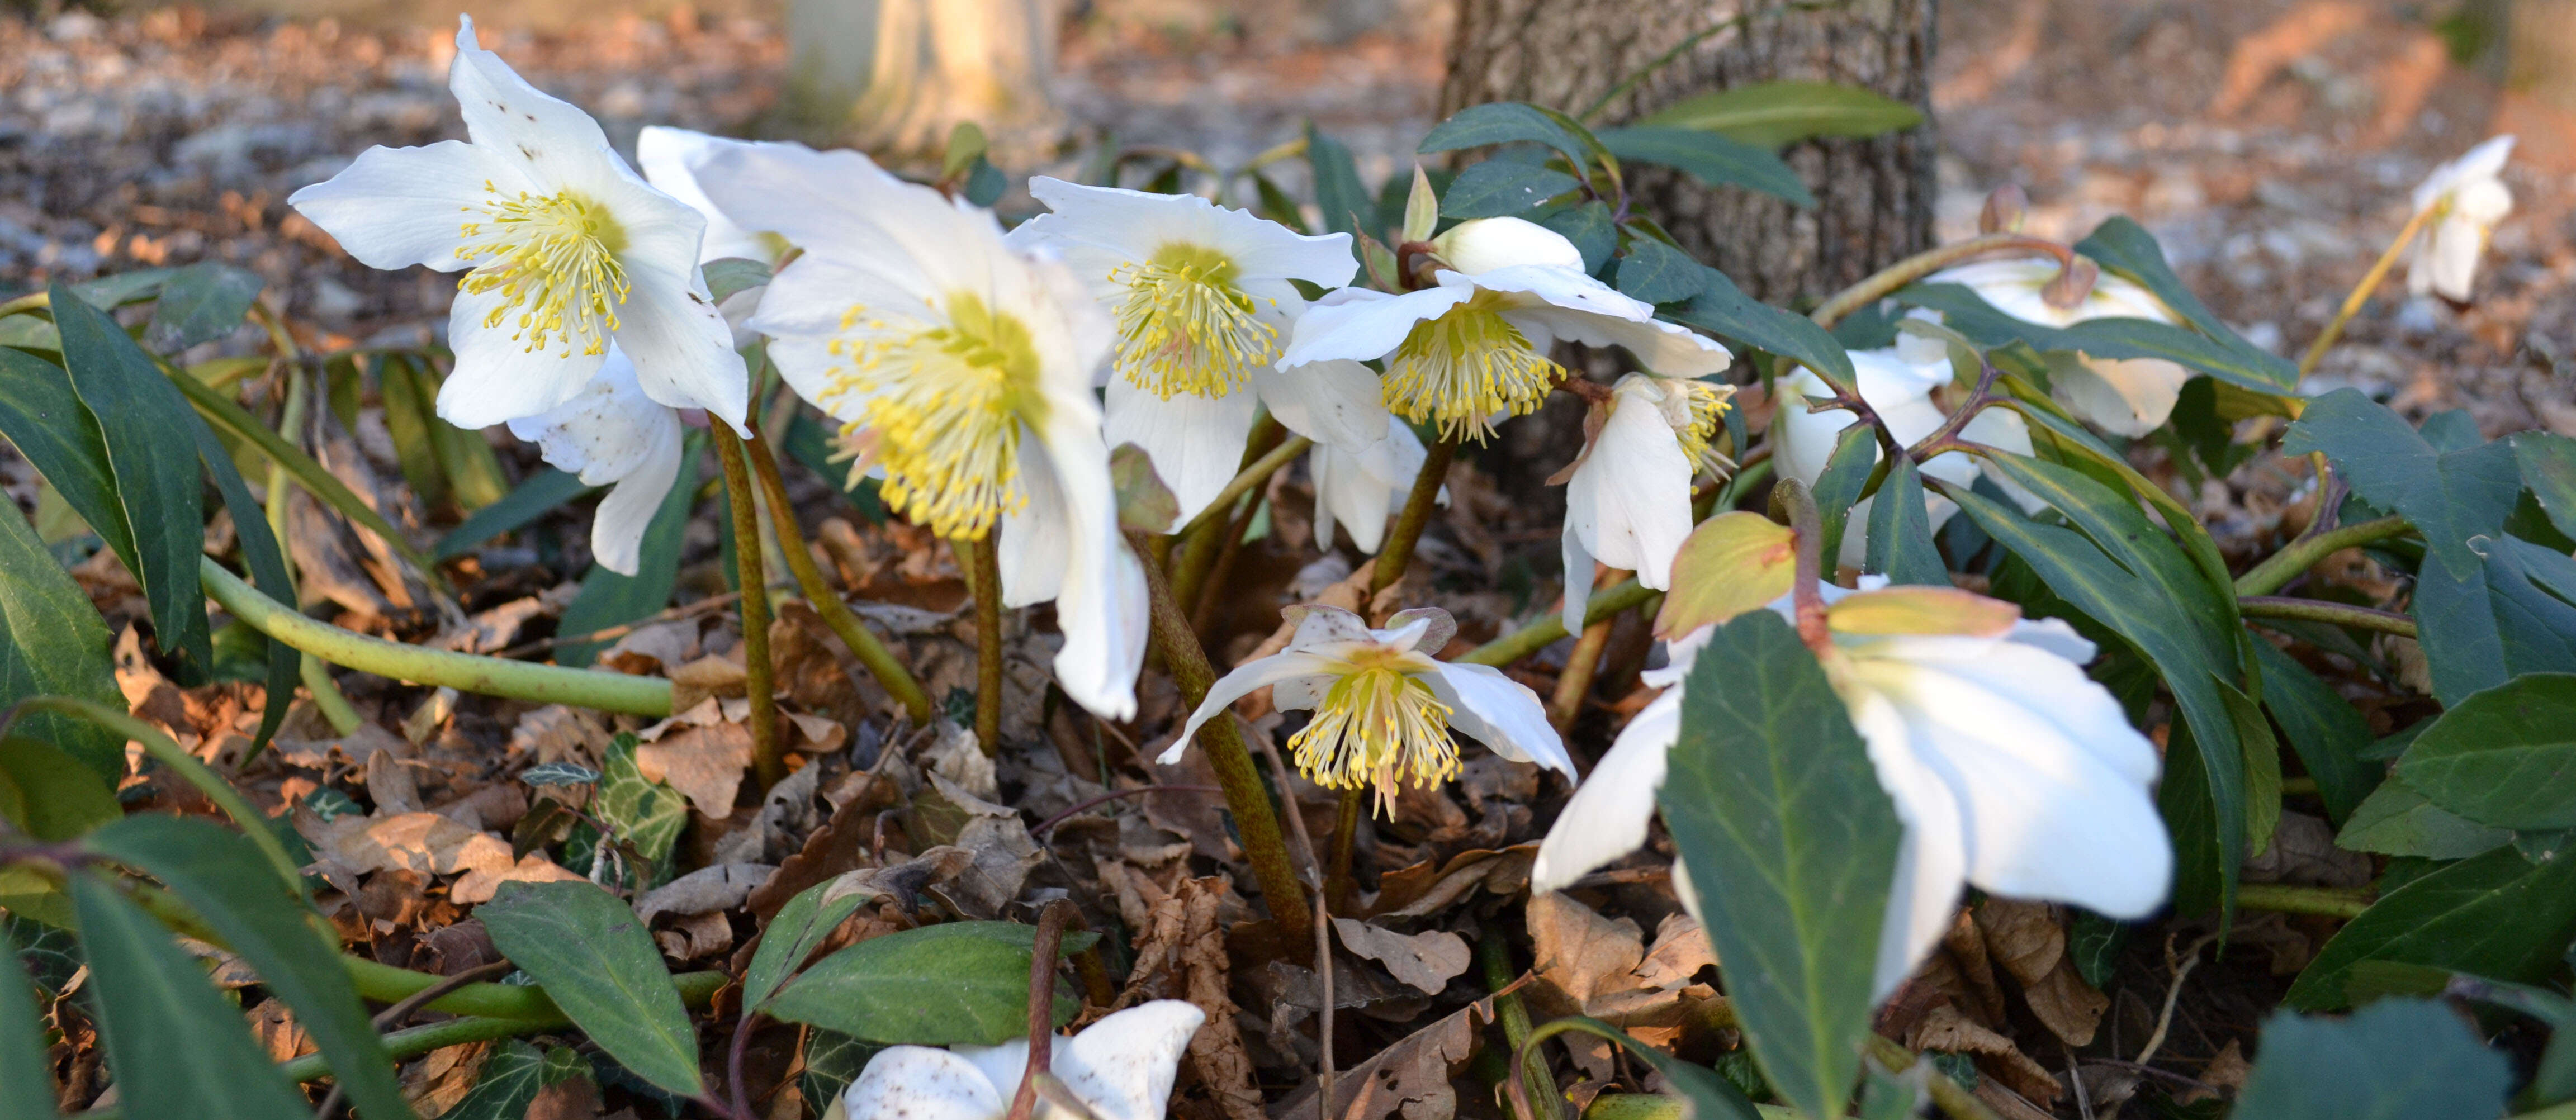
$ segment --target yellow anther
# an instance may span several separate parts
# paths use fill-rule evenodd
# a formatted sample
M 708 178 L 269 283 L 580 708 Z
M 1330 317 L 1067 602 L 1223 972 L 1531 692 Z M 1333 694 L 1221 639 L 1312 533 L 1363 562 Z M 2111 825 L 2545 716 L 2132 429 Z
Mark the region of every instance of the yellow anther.
M 1030 332 L 1016 317 L 994 310 L 975 294 L 957 293 L 947 299 L 941 319 L 892 330 L 858 334 L 832 342 L 831 352 L 848 357 L 852 368 L 833 374 L 819 402 L 828 409 L 850 400 L 861 401 L 860 418 L 844 429 L 844 444 L 856 453 L 852 479 L 879 465 L 887 472 L 881 495 L 889 507 L 949 538 L 981 539 L 1005 513 L 1017 510 L 1027 498 L 1016 484 L 1021 432 L 1044 418 L 1040 360 Z M 858 308 L 844 322 L 856 322 Z
M 1688 419 L 1676 419 L 1674 426 L 1681 447 L 1696 469 L 1711 476 L 1720 476 L 1733 468 L 1733 463 L 1713 449 L 1714 438 L 1731 403 L 1734 388 L 1703 381 L 1670 379 L 1663 382 L 1667 392 L 1678 394 Z
M 572 191 L 539 197 L 524 191 L 506 199 L 487 181 L 487 200 L 477 208 L 484 218 L 460 225 L 466 243 L 458 252 L 459 260 L 480 264 L 459 283 L 461 293 L 500 293 L 503 299 L 484 319 L 483 326 L 496 329 L 515 316 L 513 337 L 532 353 L 560 344 L 565 358 L 577 347 L 583 354 L 602 354 L 619 325 L 617 310 L 632 291 L 619 255 L 626 246 L 626 233 L 604 206 Z
M 1333 682 L 1309 723 L 1288 741 L 1296 764 L 1312 781 L 1331 789 L 1374 787 L 1380 809 L 1391 815 L 1400 780 L 1408 776 L 1419 786 L 1447 781 L 1459 772 L 1457 749 L 1448 732 L 1449 707 L 1439 702 L 1423 682 L 1390 665 L 1360 666 Z
M 1203 247 L 1177 243 L 1162 247 L 1147 262 L 1123 264 L 1109 274 L 1110 281 L 1125 286 L 1126 294 L 1117 307 L 1116 369 L 1132 383 L 1167 400 L 1179 393 L 1220 396 L 1246 383 L 1252 370 L 1275 359 L 1279 349 L 1277 330 L 1257 317 L 1258 302 L 1235 287 L 1235 264 L 1225 255 Z
M 1419 322 L 1387 360 L 1382 399 L 1389 409 L 1415 422 L 1437 418 L 1444 438 L 1471 438 L 1482 444 L 1491 433 L 1493 414 L 1523 415 L 1538 408 L 1554 385 L 1566 375 L 1564 369 L 1536 350 L 1526 337 L 1499 313 L 1509 302 L 1497 293 L 1483 291 L 1435 319 Z

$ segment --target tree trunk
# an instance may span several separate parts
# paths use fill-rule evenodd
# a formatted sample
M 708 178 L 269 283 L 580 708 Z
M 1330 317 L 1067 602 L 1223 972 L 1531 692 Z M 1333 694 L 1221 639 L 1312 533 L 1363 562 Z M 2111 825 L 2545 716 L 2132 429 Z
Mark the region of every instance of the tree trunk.
M 900 158 L 937 155 L 956 124 L 971 122 L 986 130 L 996 163 L 1020 164 L 1050 152 L 1063 123 L 1046 87 L 1054 66 L 1056 5 L 1048 0 L 792 0 L 788 25 L 795 52 L 789 70 L 788 108 L 808 132 Z
M 1827 295 L 1930 243 L 1936 186 L 1929 94 L 1935 0 L 1850 0 L 1821 6 L 1797 0 L 1616 0 L 1461 0 L 1442 95 L 1442 114 L 1492 100 L 1527 100 L 1578 115 L 1693 35 L 1732 22 L 1616 96 L 1587 122 L 1598 127 L 1626 122 L 1698 93 L 1774 80 L 1815 80 L 1862 86 L 1924 109 L 1926 124 L 1895 136 L 1800 142 L 1782 154 L 1815 194 L 1819 205 L 1811 211 L 1734 187 L 1708 188 L 1669 168 L 1638 167 L 1627 178 L 1637 204 L 1698 258 L 1719 268 L 1756 298 L 1781 303 Z

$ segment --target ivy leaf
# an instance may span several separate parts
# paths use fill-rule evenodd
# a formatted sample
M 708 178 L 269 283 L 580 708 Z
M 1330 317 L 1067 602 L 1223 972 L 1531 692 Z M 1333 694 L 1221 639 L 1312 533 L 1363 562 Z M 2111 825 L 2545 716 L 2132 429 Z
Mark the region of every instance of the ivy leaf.
M 2265 1120 L 2492 1120 L 2502 1113 L 2513 1074 L 2504 1056 L 2483 1046 L 2451 1008 L 2435 1000 L 2394 998 L 2379 1001 L 2343 1020 L 2315 1019 L 2278 1011 L 2264 1026 L 2258 1060 L 2246 1080 L 2234 1115 Z
M 530 766 L 518 774 L 521 782 L 534 786 L 585 785 L 599 782 L 601 773 L 576 763 L 558 761 Z
M 557 1006 L 609 1056 L 651 1084 L 688 1097 L 703 1093 L 694 1026 L 649 931 L 628 905 L 595 885 L 583 882 L 503 883 L 495 897 L 476 911 L 501 953 L 541 984 Z
M 595 815 L 617 833 L 615 838 L 633 845 L 639 857 L 657 869 L 667 860 L 687 822 L 686 798 L 667 783 L 646 779 L 635 760 L 638 742 L 632 733 L 620 733 L 605 752 L 593 810 Z
M 443 1115 L 439 1120 L 522 1120 L 542 1085 L 540 1076 L 547 1056 L 531 1043 L 512 1038 L 501 1043 L 486 1060 L 472 1089 Z

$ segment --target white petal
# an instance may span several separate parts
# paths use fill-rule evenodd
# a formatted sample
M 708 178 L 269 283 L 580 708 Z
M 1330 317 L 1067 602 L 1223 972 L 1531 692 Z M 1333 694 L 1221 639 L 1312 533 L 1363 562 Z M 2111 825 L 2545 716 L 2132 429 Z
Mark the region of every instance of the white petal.
M 1074 410 L 1055 400 L 1036 435 L 1062 495 L 1070 545 L 1054 559 L 1063 566 L 1063 580 L 1056 596 L 1058 622 L 1066 640 L 1054 659 L 1058 682 L 1069 696 L 1095 714 L 1122 720 L 1135 713 L 1134 684 L 1141 667 L 1148 633 L 1148 602 L 1143 568 L 1121 534 L 1105 448 L 1100 442 L 1097 412 Z
M 1582 272 L 1582 253 L 1566 236 L 1524 219 L 1509 217 L 1464 220 L 1433 240 L 1436 253 L 1455 270 L 1472 275 L 1520 265 L 1538 265 Z
M 1580 536 L 1587 550 L 1604 564 L 1636 572 L 1642 585 L 1657 590 L 1669 589 L 1671 560 L 1692 529 L 1691 480 L 1694 469 L 1670 425 L 1656 406 L 1651 385 L 1641 379 L 1622 381 L 1627 387 L 1614 392 L 1611 412 L 1589 454 L 1567 482 L 1567 534 Z M 1569 569 L 1569 582 L 1578 577 Z
M 484 200 L 486 182 L 514 191 L 521 181 L 517 169 L 474 145 L 452 140 L 414 148 L 371 147 L 334 178 L 296 190 L 289 204 L 336 240 L 352 256 L 373 269 L 398 269 L 420 264 L 442 272 L 467 267 L 455 257 L 462 240 L 461 210 Z
M 600 565 L 630 577 L 637 570 L 641 538 L 678 474 L 683 448 L 681 425 L 674 411 L 647 398 L 636 385 L 632 364 L 613 350 L 579 397 L 539 416 L 511 420 L 508 425 L 515 436 L 538 443 L 546 462 L 560 469 L 576 472 L 589 486 L 616 485 L 596 509 L 590 547 Z
M 487 327 L 483 322 L 507 297 L 498 290 L 479 293 L 459 292 L 451 305 L 450 342 L 456 356 L 454 369 L 442 386 L 436 407 L 441 418 L 461 428 L 476 429 L 545 412 L 576 397 L 605 360 L 605 355 L 573 352 L 567 357 L 559 341 L 550 349 L 531 351 L 525 342 L 510 337 L 517 330 L 505 315 L 500 325 Z
M 843 149 L 819 152 L 795 143 L 731 144 L 701 154 L 690 163 L 698 187 L 719 212 L 739 228 L 774 232 L 808 253 L 830 256 L 845 267 L 913 274 L 907 255 L 868 211 L 883 202 L 904 206 L 906 221 L 921 212 L 917 201 L 898 189 L 902 184 L 860 153 Z M 897 287 L 911 291 L 931 291 L 925 283 L 898 282 Z M 842 299 L 839 307 L 845 311 L 853 300 Z
M 1164 765 L 1176 764 L 1200 727 L 1226 709 L 1235 700 L 1261 687 L 1297 678 L 1317 676 L 1337 676 L 1343 665 L 1340 660 L 1302 651 L 1284 652 L 1251 661 L 1237 667 L 1211 685 L 1201 704 L 1192 712 L 1181 733 L 1156 761 Z
M 850 1120 L 989 1120 L 1004 1114 L 1009 1102 L 971 1061 L 945 1050 L 916 1046 L 894 1046 L 878 1053 L 844 1093 L 841 1104 Z
M 1473 297 L 1472 286 L 1443 286 L 1394 296 L 1346 288 L 1354 294 L 1337 301 L 1330 298 L 1307 308 L 1294 325 L 1288 345 L 1276 363 L 1284 372 L 1314 362 L 1334 360 L 1366 361 L 1381 358 L 1398 347 L 1418 322 L 1435 318 Z
M 2084 361 L 2052 370 L 2052 395 L 2079 418 L 2110 432 L 2134 439 L 2160 427 L 2169 416 L 2190 373 L 2175 362 L 2150 358 L 2119 360 L 2087 357 Z
M 709 159 L 715 151 L 728 146 L 760 147 L 757 143 L 729 139 L 673 127 L 656 125 L 643 127 L 636 140 L 637 166 L 650 184 L 702 214 L 707 223 L 699 255 L 700 262 L 729 258 L 741 258 L 774 263 L 781 241 L 746 230 L 721 213 L 698 184 L 692 165 Z
M 1440 663 L 1438 671 L 1417 676 L 1441 702 L 1451 707 L 1450 727 L 1475 739 L 1505 758 L 1550 767 L 1573 779 L 1578 777 L 1558 735 L 1548 723 L 1544 705 L 1528 687 L 1489 666 L 1451 662 Z
M 1020 453 L 1019 483 L 1026 497 L 1016 508 L 1006 509 L 996 530 L 1003 603 L 1009 609 L 1055 600 L 1063 586 L 1068 567 L 1063 560 L 1075 546 L 1072 518 L 1051 463 L 1024 432 Z
M 641 183 L 612 148 L 595 120 L 579 108 L 534 88 L 495 54 L 478 47 L 470 17 L 461 17 L 448 81 L 472 143 L 521 168 L 542 195 L 569 188 L 597 195 L 623 177 Z
M 673 408 L 700 408 L 749 435 L 744 423 L 749 387 L 743 358 L 732 348 L 732 333 L 691 264 L 685 273 L 630 271 L 631 290 L 620 316 L 616 342 L 635 363 L 638 382 L 647 396 Z
M 1591 871 L 1643 846 L 1656 810 L 1656 796 L 1665 775 L 1668 752 L 1678 738 L 1682 689 L 1672 688 L 1650 702 L 1629 722 L 1562 810 L 1540 846 L 1530 875 L 1533 893 L 1560 890 Z
M 638 569 L 642 539 L 673 485 L 683 462 L 683 446 L 676 417 L 672 417 L 667 435 L 661 436 L 643 464 L 633 473 L 620 480 L 596 508 L 590 546 L 598 563 L 619 574 L 633 576 Z
M 1356 361 L 1332 360 L 1309 363 L 1286 371 L 1266 366 L 1252 372 L 1253 387 L 1276 418 L 1293 433 L 1349 450 L 1361 450 L 1384 438 L 1390 414 L 1384 405 L 1380 375 Z
M 1586 546 L 1583 539 L 1585 534 L 1576 528 L 1578 519 L 1588 519 L 1592 514 L 1569 492 L 1567 521 L 1561 536 L 1563 587 L 1561 606 L 1561 623 L 1568 635 L 1580 635 L 1585 627 L 1589 599 L 1597 574 L 1597 559 Z
M 1909 730 L 1894 706 L 1875 694 L 1864 694 L 1850 703 L 1854 726 L 1864 739 L 1881 786 L 1888 793 L 1904 829 L 1879 943 L 1873 983 L 1873 1001 L 1886 998 L 1912 971 L 1947 930 L 1965 881 L 1966 855 L 1958 803 L 1949 784 L 1923 764 L 1911 747 Z
M 1638 320 L 1550 306 L 1514 310 L 1504 316 L 1528 333 L 1531 320 L 1543 324 L 1549 334 L 1593 347 L 1619 346 L 1629 351 L 1643 368 L 1666 377 L 1695 378 L 1721 371 L 1731 363 L 1731 353 L 1721 344 L 1680 325 L 1654 319 Z
M 1180 1056 L 1206 1017 L 1202 1010 L 1185 1001 L 1162 998 L 1105 1016 L 1068 1040 L 1057 1040 L 1051 1047 L 1051 1068 L 1101 1120 L 1164 1120 Z
M 1112 447 L 1133 442 L 1148 453 L 1156 472 L 1179 501 L 1178 525 L 1197 517 L 1236 474 L 1260 403 L 1249 385 L 1217 398 L 1180 392 L 1167 399 L 1122 377 L 1114 377 L 1106 389 L 1105 441 Z

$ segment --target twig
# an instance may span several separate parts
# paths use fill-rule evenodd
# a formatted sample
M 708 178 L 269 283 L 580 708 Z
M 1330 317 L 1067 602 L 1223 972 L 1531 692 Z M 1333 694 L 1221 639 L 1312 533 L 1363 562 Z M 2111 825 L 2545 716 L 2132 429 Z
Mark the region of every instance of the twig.
M 1117 790 L 1079 802 L 1044 821 L 1030 830 L 1032 835 L 1045 833 L 1076 814 L 1116 799 L 1160 792 L 1204 792 L 1223 793 L 1222 786 L 1172 784 L 1168 785 L 1153 785 Z
M 2085 1060 L 2091 1063 L 2111 1066 L 2165 1079 L 2175 1083 L 2205 1091 L 2214 1096 L 2224 1095 L 2217 1087 L 2186 1075 L 2116 1058 L 2090 1058 Z
M 2214 931 L 2196 940 L 2178 960 L 2172 952 L 2173 935 L 2168 935 L 2166 946 L 2167 961 L 2174 973 L 2156 1027 L 2135 1061 L 2140 1065 L 2147 1065 L 2166 1039 L 2184 981 L 2199 961 L 2200 951 L 2219 939 L 2224 931 Z

